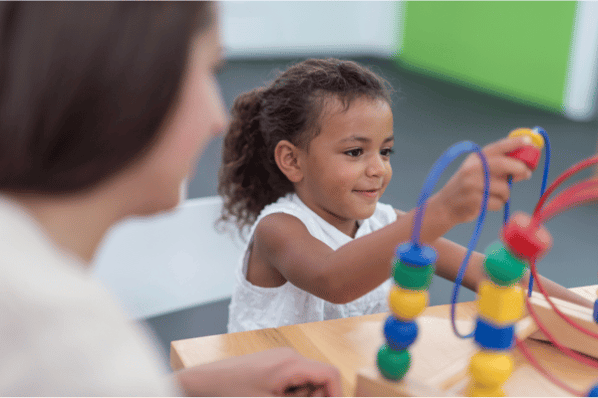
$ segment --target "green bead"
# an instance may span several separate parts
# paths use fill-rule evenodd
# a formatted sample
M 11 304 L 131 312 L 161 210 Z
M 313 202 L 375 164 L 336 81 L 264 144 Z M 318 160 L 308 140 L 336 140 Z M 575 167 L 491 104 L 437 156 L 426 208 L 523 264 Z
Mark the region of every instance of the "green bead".
M 515 257 L 499 242 L 495 242 L 488 247 L 485 253 L 486 257 L 484 264 L 485 271 L 486 273 L 494 283 L 500 286 L 509 286 L 519 281 L 527 268 L 527 266 L 525 262 Z
M 388 345 L 384 344 L 380 349 L 377 355 L 377 365 L 382 375 L 388 379 L 394 380 L 398 380 L 402 379 L 410 368 L 411 358 L 408 350 L 403 350 L 397 351 L 390 349 Z
M 394 262 L 393 271 L 393 277 L 396 284 L 405 289 L 416 290 L 427 290 L 431 282 L 435 269 L 434 263 L 432 264 L 420 267 L 413 266 L 406 264 L 399 260 Z

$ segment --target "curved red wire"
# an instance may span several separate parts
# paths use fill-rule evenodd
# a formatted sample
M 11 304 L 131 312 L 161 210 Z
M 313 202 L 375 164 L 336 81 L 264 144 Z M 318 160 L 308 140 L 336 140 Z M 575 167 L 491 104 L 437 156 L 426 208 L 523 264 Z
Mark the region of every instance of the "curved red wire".
M 588 167 L 598 163 L 598 156 L 593 156 L 578 163 L 574 165 L 567 170 L 562 174 L 547 188 L 542 196 L 537 203 L 533 213 L 535 214 L 537 212 L 541 209 L 544 203 L 552 193 L 553 191 L 557 189 L 560 184 L 573 175 L 582 170 Z
M 536 282 L 538 288 L 554 311 L 566 322 L 573 327 L 583 333 L 596 339 L 598 339 L 598 333 L 591 331 L 576 323 L 558 309 L 545 290 L 541 282 L 538 278 L 536 263 L 535 259 L 530 259 L 530 270 Z M 556 207 L 552 214 L 553 216 L 559 213 L 565 205 L 575 203 L 575 198 L 579 202 L 594 199 L 598 199 L 597 191 L 593 190 L 592 191 L 583 193 L 583 192 L 577 196 L 573 195 L 569 197 L 569 201 L 563 201 L 560 209 Z M 544 220 L 541 219 L 538 221 L 542 222 Z
M 540 321 L 528 298 L 526 297 L 526 305 L 530 314 L 540 329 L 546 336 L 559 350 L 573 358 L 591 367 L 598 368 L 598 361 L 592 358 L 584 356 L 578 353 L 558 342 L 550 332 L 546 328 Z M 567 323 L 572 324 L 571 321 Z
M 541 210 L 536 215 L 536 223 L 539 224 L 547 221 L 553 217 L 574 205 L 580 204 L 581 202 L 590 201 L 593 199 L 598 199 L 598 179 L 590 179 L 578 183 L 568 188 L 553 199 Z
M 547 208 L 541 212 L 543 205 L 551 194 L 567 179 L 581 170 L 598 163 L 598 155 L 578 163 L 567 170 L 552 183 L 539 200 L 532 215 L 532 222 L 538 224 L 544 222 L 565 210 L 573 206 L 584 202 L 598 199 L 598 180 L 587 180 L 574 185 L 563 192 L 547 204 Z M 559 343 L 539 320 L 526 294 L 525 298 L 528 311 L 540 329 L 557 348 L 567 355 L 587 365 L 598 368 L 598 362 L 582 355 Z M 598 339 L 598 334 L 588 330 L 577 324 L 559 310 L 549 297 L 538 277 L 536 265 L 536 259 L 530 259 L 530 269 L 538 288 L 552 308 L 565 322 L 585 334 Z M 570 387 L 543 368 L 527 350 L 523 341 L 516 339 L 517 345 L 521 352 L 532 365 L 554 384 L 575 395 L 582 396 L 587 395 Z

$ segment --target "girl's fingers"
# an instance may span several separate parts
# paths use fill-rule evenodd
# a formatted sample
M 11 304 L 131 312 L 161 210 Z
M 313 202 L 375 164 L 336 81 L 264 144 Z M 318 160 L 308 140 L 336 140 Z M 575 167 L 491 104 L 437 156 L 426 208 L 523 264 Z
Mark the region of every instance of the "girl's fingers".
M 488 210 L 493 211 L 497 211 L 501 209 L 509 198 L 510 196 L 510 192 L 506 181 L 493 181 L 490 185 L 487 206 Z
M 492 195 L 494 196 L 489 196 L 488 205 L 487 209 L 490 211 L 499 211 L 503 210 L 506 201 L 501 197 Z
M 509 175 L 513 177 L 513 181 L 516 182 L 531 178 L 532 172 L 524 162 L 506 155 L 487 156 L 487 162 L 491 179 L 506 179 Z M 466 168 L 473 172 L 476 177 L 483 178 L 482 170 L 482 164 L 478 157 L 474 157 L 468 158 L 464 164 Z
M 532 144 L 531 138 L 527 136 L 520 136 L 516 137 L 506 137 L 498 141 L 491 143 L 484 147 L 483 151 L 487 156 L 500 155 L 504 155 L 515 150 L 522 146 Z
M 508 184 L 505 180 L 493 180 L 490 185 L 489 194 L 489 198 L 492 197 L 502 201 L 504 205 L 504 203 L 508 200 L 510 196 L 510 192 Z
M 513 177 L 513 181 L 515 182 L 531 178 L 532 171 L 522 161 L 506 156 L 495 156 L 488 158 L 488 165 L 490 170 L 491 178 L 505 179 L 509 175 Z

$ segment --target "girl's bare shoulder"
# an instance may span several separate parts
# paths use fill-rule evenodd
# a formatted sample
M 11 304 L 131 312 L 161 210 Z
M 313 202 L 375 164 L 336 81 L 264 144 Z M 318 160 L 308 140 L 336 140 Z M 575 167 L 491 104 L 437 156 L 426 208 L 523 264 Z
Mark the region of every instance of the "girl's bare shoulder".
M 297 286 L 303 285 L 307 276 L 315 273 L 322 263 L 333 251 L 328 245 L 311 235 L 304 223 L 295 216 L 284 213 L 275 213 L 266 216 L 259 221 L 254 233 L 254 249 L 261 259 L 276 269 L 288 280 Z
M 257 225 L 254 234 L 254 244 L 272 250 L 277 251 L 295 240 L 315 240 L 308 230 L 304 223 L 298 218 L 290 214 L 280 212 L 267 215 L 260 220 Z

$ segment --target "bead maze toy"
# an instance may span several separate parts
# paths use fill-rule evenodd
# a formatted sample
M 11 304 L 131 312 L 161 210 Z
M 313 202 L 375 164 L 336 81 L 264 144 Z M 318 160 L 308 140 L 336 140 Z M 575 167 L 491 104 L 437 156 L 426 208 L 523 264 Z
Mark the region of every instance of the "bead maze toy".
M 545 162 L 540 198 L 531 216 L 518 212 L 509 219 L 509 201 L 504 207 L 504 224 L 500 232 L 500 241 L 489 246 L 485 252 L 484 270 L 488 279 L 479 285 L 477 297 L 477 315 L 474 331 L 465 336 L 458 331 L 455 308 L 458 293 L 471 253 L 475 247 L 485 218 L 489 187 L 488 165 L 481 149 L 474 143 L 466 141 L 453 145 L 435 163 L 424 184 L 418 201 L 411 240 L 398 246 L 392 270 L 393 284 L 389 296 L 390 314 L 384 323 L 383 332 L 385 341 L 376 356 L 377 369 L 365 369 L 358 373 L 356 395 L 443 396 L 494 396 L 553 395 L 598 396 L 598 360 L 591 357 L 598 357 L 598 299 L 593 310 L 550 297 L 538 279 L 536 262 L 547 253 L 552 244 L 552 237 L 542 223 L 570 208 L 598 198 L 598 179 L 585 180 L 565 189 L 548 202 L 548 197 L 566 180 L 577 172 L 598 163 L 598 156 L 587 159 L 573 166 L 546 188 L 550 157 L 549 137 L 541 127 L 515 129 L 509 136 L 529 136 L 532 142 L 508 154 L 525 162 L 531 169 L 535 170 L 545 147 Z M 451 299 L 451 327 L 453 336 L 446 340 L 447 350 L 458 350 L 451 365 L 439 370 L 425 364 L 435 362 L 434 353 L 426 348 L 426 338 L 432 340 L 449 331 L 448 325 L 429 327 L 430 319 L 417 319 L 428 304 L 428 290 L 435 268 L 436 254 L 434 248 L 420 244 L 419 235 L 427 199 L 444 169 L 460 155 L 472 152 L 479 156 L 482 164 L 485 184 L 480 213 L 455 282 Z M 547 340 L 570 358 L 586 366 L 582 371 L 587 376 L 575 381 L 577 388 L 564 382 L 540 364 L 526 346 L 535 344 L 535 351 L 541 350 L 534 341 L 526 343 L 526 337 Z M 518 284 L 529 267 L 530 271 L 528 295 Z M 534 279 L 541 294 L 532 291 Z M 418 321 L 427 329 L 421 336 Z M 547 330 L 546 324 L 556 325 L 559 329 Z M 567 364 L 561 374 L 576 365 Z M 420 356 L 422 361 L 412 366 Z

